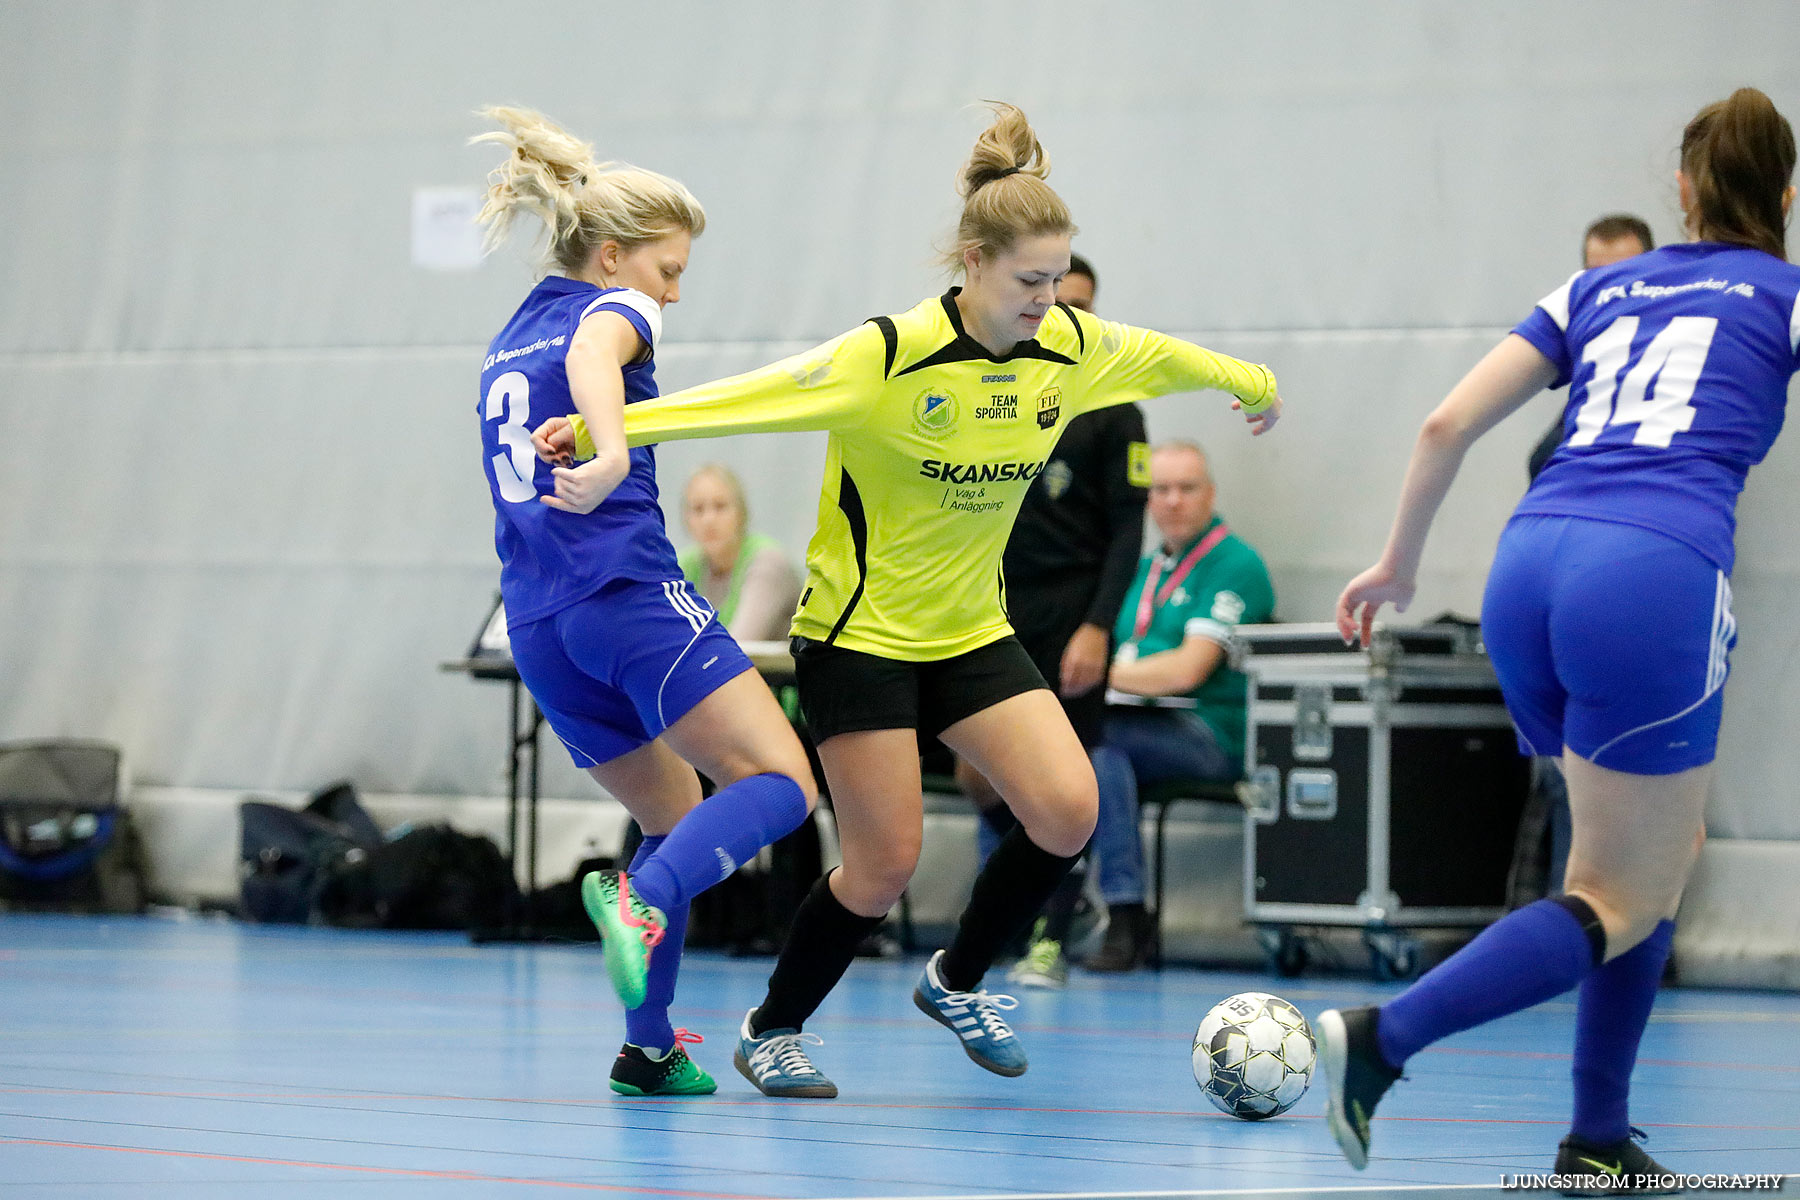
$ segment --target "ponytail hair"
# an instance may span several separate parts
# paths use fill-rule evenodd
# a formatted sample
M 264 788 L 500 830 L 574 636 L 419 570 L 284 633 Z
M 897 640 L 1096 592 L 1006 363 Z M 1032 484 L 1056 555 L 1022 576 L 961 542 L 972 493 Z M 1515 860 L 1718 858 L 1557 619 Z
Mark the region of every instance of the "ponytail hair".
M 470 144 L 495 143 L 509 150 L 508 158 L 488 175 L 488 188 L 477 221 L 485 227 L 484 246 L 490 251 L 502 241 L 522 212 L 538 217 L 546 227 L 550 261 L 567 273 L 580 273 L 595 250 L 610 239 L 628 250 L 683 230 L 697 237 L 705 228 L 705 214 L 699 203 L 683 184 L 657 173 L 617 162 L 595 162 L 593 145 L 581 141 L 536 111 L 510 107 L 488 107 L 479 111 L 502 129 L 473 137 Z
M 1004 252 L 1021 238 L 1078 232 L 1066 205 L 1046 181 L 1051 162 L 1023 112 L 1009 103 L 991 103 L 996 119 L 979 137 L 959 176 L 958 194 L 965 200 L 954 245 L 944 256 L 951 269 L 962 268 L 966 251 L 975 248 L 988 255 Z
M 1764 92 L 1745 86 L 1726 99 L 1706 106 L 1686 125 L 1681 146 L 1681 169 L 1691 183 L 1694 204 L 1686 216 L 1689 232 L 1701 239 L 1749 246 L 1786 260 L 1783 198 L 1796 166 L 1796 145 L 1792 128 Z

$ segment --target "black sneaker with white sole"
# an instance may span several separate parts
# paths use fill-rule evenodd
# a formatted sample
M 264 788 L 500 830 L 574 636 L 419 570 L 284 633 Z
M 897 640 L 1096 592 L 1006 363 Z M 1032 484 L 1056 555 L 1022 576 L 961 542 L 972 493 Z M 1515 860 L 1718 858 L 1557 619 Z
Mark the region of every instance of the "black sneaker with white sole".
M 1553 1172 L 1569 1184 L 1561 1188 L 1561 1194 L 1568 1196 L 1657 1195 L 1679 1194 L 1683 1191 L 1672 1174 L 1654 1160 L 1633 1139 L 1644 1139 L 1643 1131 L 1633 1128 L 1629 1136 L 1618 1142 L 1603 1144 L 1591 1143 L 1571 1133 L 1560 1142 Z
M 1319 1063 L 1326 1076 L 1327 1090 L 1326 1116 L 1330 1130 L 1349 1163 L 1358 1170 L 1366 1169 L 1370 1142 L 1369 1121 L 1383 1095 L 1402 1074 L 1387 1063 L 1380 1053 L 1377 1032 L 1379 1010 L 1371 1006 L 1341 1010 L 1326 1010 L 1313 1024 L 1319 1047 Z

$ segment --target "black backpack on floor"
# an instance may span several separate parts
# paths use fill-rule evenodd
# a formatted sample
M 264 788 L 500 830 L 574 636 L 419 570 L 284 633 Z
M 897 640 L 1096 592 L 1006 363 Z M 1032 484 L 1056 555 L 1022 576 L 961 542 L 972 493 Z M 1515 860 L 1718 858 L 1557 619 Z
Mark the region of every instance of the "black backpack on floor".
M 319 898 L 332 876 L 361 862 L 385 843 L 380 829 L 360 803 L 352 783 L 338 782 L 316 791 L 301 810 L 293 810 L 271 802 L 251 799 L 240 804 L 240 908 L 245 919 L 261 923 L 308 923 L 317 919 Z
M 327 923 L 347 927 L 402 929 L 467 929 L 490 926 L 507 918 L 516 908 L 520 897 L 505 859 L 491 838 L 460 833 L 446 824 L 430 824 L 411 828 L 357 860 L 337 865 L 329 874 L 317 898 L 318 912 Z

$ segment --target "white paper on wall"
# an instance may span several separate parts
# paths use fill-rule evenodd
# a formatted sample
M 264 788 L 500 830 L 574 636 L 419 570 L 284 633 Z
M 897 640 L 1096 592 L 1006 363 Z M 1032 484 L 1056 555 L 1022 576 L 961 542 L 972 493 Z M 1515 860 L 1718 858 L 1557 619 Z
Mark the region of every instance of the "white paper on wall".
M 473 187 L 421 187 L 414 190 L 412 213 L 412 261 L 415 266 L 439 271 L 462 271 L 476 269 L 482 260 L 481 231 L 474 220 L 481 206 L 481 191 Z

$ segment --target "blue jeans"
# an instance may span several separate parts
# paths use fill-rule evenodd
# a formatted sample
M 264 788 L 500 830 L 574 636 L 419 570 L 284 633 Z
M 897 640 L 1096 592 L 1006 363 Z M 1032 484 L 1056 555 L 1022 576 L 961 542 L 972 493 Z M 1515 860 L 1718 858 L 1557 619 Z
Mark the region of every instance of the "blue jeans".
M 1223 750 L 1211 728 L 1196 714 L 1189 710 L 1115 707 L 1108 710 L 1104 743 L 1091 753 L 1099 791 L 1098 823 L 1092 844 L 1102 898 L 1109 904 L 1143 903 L 1145 896 L 1143 855 L 1139 829 L 1138 785 L 1185 779 L 1230 780 L 1240 775 L 1240 764 Z

